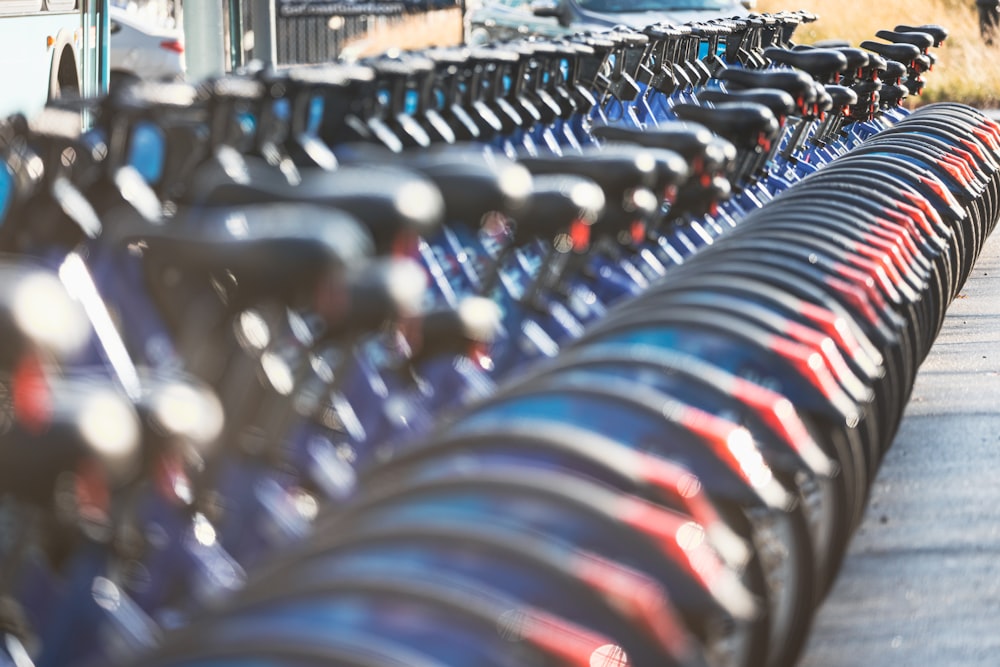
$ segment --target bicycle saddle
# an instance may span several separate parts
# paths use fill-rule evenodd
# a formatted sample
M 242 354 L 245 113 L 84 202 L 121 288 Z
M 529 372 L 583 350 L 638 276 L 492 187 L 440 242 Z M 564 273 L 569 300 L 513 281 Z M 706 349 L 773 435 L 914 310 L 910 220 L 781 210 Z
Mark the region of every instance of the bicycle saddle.
M 714 213 L 719 203 L 729 198 L 732 193 L 732 185 L 728 178 L 718 175 L 708 179 L 707 184 L 703 183 L 694 184 L 690 187 L 682 187 L 667 214 L 667 219 L 674 219 L 687 215 L 699 216 Z
M 699 158 L 703 159 L 714 136 L 706 127 L 693 123 L 678 123 L 667 123 L 645 129 L 611 125 L 599 125 L 591 128 L 591 135 L 604 141 L 634 143 L 647 148 L 658 148 L 674 151 L 690 164 Z
M 712 108 L 691 104 L 679 104 L 674 106 L 674 111 L 679 118 L 700 123 L 739 148 L 746 150 L 754 150 L 776 138 L 780 129 L 778 122 L 773 113 L 763 105 L 746 102 L 726 102 Z
M 531 196 L 532 184 L 531 176 L 523 166 L 499 156 L 489 156 L 479 149 L 464 150 L 449 148 L 436 151 L 423 151 L 402 155 L 402 165 L 419 173 L 433 183 L 439 190 L 444 202 L 446 220 L 477 223 L 484 214 L 490 211 L 517 212 Z
M 886 69 L 888 61 L 880 55 L 873 52 L 866 52 L 868 56 L 868 63 L 862 69 L 860 78 L 877 78 L 880 73 L 884 73 Z
M 910 95 L 910 91 L 908 87 L 902 84 L 885 85 L 880 92 L 880 100 L 883 105 L 891 107 L 899 105 L 904 99 Z
M 501 326 L 501 314 L 499 308 L 493 301 L 480 297 L 464 297 L 455 308 L 435 310 L 421 314 L 417 333 L 408 337 L 413 351 L 410 359 L 415 363 L 440 355 L 468 354 L 474 347 L 491 344 L 498 336 Z
M 591 226 L 592 234 L 617 238 L 622 234 L 633 234 L 636 230 L 636 224 L 647 220 L 656 212 L 660 201 L 658 192 L 662 192 L 662 171 L 671 172 L 670 167 L 651 150 L 620 150 L 588 147 L 581 155 L 558 156 L 521 157 L 520 162 L 534 174 L 568 174 L 586 178 L 596 183 L 604 193 L 605 204 L 602 212 Z
M 902 44 L 909 44 L 918 47 L 922 53 L 926 54 L 929 48 L 934 46 L 935 39 L 931 34 L 923 32 L 913 32 L 882 30 L 876 31 L 876 37 L 893 43 Z
M 203 195 L 193 200 L 206 207 L 241 206 L 284 202 L 335 208 L 350 214 L 367 229 L 373 239 L 376 254 L 386 254 L 401 235 L 428 235 L 440 224 L 445 209 L 440 193 L 427 179 L 411 171 L 387 166 L 343 167 L 331 172 L 312 169 L 302 172 L 300 183 L 293 185 L 276 169 L 241 160 L 238 156 L 234 156 L 233 165 L 221 167 L 228 173 L 221 181 L 211 185 Z M 230 171 L 237 177 L 228 177 Z
M 698 101 L 713 103 L 744 102 L 763 105 L 768 108 L 775 117 L 781 122 L 785 118 L 795 113 L 797 109 L 796 101 L 786 92 L 779 89 L 768 89 L 767 88 L 729 92 L 714 90 L 700 91 L 697 95 Z
M 836 110 L 840 110 L 848 106 L 852 106 L 858 103 L 859 96 L 857 92 L 851 88 L 843 86 L 831 84 L 824 87 L 826 93 L 830 96 L 832 103 L 832 109 Z
M 336 151 L 337 159 L 344 165 L 380 166 L 390 159 L 399 167 L 413 172 L 426 179 L 438 189 L 444 205 L 444 218 L 449 221 L 478 222 L 484 213 L 491 211 L 513 212 L 519 210 L 531 195 L 532 183 L 530 174 L 520 165 L 502 156 L 489 155 L 479 147 L 455 145 L 410 151 L 394 154 L 381 147 L 362 143 L 340 145 Z
M 315 300 L 313 308 L 326 322 L 327 328 L 322 337 L 326 339 L 355 335 L 359 332 L 368 332 L 376 330 L 390 320 L 415 317 L 421 312 L 427 277 L 422 267 L 413 260 L 405 259 L 382 259 L 371 261 L 348 271 L 341 284 L 322 291 Z
M 845 57 L 847 61 L 847 67 L 845 72 L 859 74 L 863 68 L 870 65 L 872 53 L 859 48 L 851 47 L 844 47 L 835 49 Z
M 516 246 L 538 238 L 550 239 L 561 233 L 568 232 L 572 235 L 584 231 L 573 229 L 575 222 L 588 226 L 594 223 L 605 210 L 605 193 L 592 179 L 568 174 L 545 174 L 534 177 L 534 190 L 526 205 L 517 212 L 514 234 L 512 241 Z
M 815 83 L 817 90 L 816 94 L 817 98 L 814 108 L 815 113 L 812 116 L 818 115 L 824 112 L 830 111 L 833 107 L 833 101 L 830 93 L 828 93 L 824 84 Z
M 834 75 L 848 69 L 848 62 L 846 56 L 838 50 L 830 49 L 817 49 L 798 51 L 770 47 L 764 50 L 764 56 L 775 63 L 784 64 L 805 71 L 815 79 L 824 82 L 830 82 Z
M 931 36 L 934 41 L 933 46 L 938 47 L 945 41 L 948 35 L 948 31 L 941 26 L 932 24 L 918 26 L 898 25 L 894 27 L 894 31 L 898 33 L 909 33 L 914 32 L 921 33 L 925 33 Z
M 705 164 L 704 171 L 710 174 L 720 174 L 726 172 L 738 156 L 736 147 L 729 141 L 721 137 L 714 137 L 705 154 Z
M 783 90 L 791 95 L 795 99 L 801 111 L 815 100 L 815 92 L 813 79 L 803 72 L 794 70 L 765 70 L 767 71 L 732 68 L 719 72 L 718 78 L 727 84 L 727 88 L 739 90 L 751 88 L 771 88 Z
M 877 94 L 883 89 L 884 85 L 881 81 L 875 80 L 862 80 L 851 85 L 850 88 L 857 96 L 859 100 L 863 100 L 871 98 L 877 99 Z
M 329 269 L 354 262 L 370 254 L 372 249 L 371 239 L 353 218 L 344 213 L 326 207 L 298 204 L 276 203 L 240 207 L 206 208 L 192 213 L 186 224 L 167 225 L 160 228 L 136 230 L 119 238 L 122 242 L 140 241 L 145 244 L 144 254 L 172 270 L 195 274 L 230 273 L 232 277 L 231 308 L 268 298 L 278 298 L 293 304 L 302 291 L 312 289 Z
M 901 43 L 887 44 L 870 40 L 865 40 L 859 45 L 863 48 L 876 53 L 884 57 L 889 60 L 894 60 L 906 64 L 912 63 L 921 53 L 919 48 L 911 44 Z
M 906 74 L 906 65 L 896 60 L 890 59 L 886 61 L 886 65 L 884 69 L 884 73 L 880 77 L 883 82 L 887 84 L 898 84 Z
M 654 160 L 654 177 L 650 186 L 657 196 L 664 195 L 677 186 L 682 184 L 686 181 L 690 170 L 687 161 L 675 152 L 664 148 L 646 148 L 641 152 L 646 153 Z M 601 153 L 607 155 L 621 154 L 626 156 L 635 155 L 636 147 L 627 144 L 619 143 L 606 143 L 600 148 Z
M 653 187 L 656 179 L 656 164 L 651 155 L 642 151 L 632 151 L 628 154 L 620 152 L 604 152 L 598 149 L 586 150 L 582 155 L 552 156 L 548 155 L 532 156 L 519 156 L 519 162 L 533 174 L 573 174 L 591 179 L 603 189 L 609 202 L 620 200 L 623 193 L 637 186 Z

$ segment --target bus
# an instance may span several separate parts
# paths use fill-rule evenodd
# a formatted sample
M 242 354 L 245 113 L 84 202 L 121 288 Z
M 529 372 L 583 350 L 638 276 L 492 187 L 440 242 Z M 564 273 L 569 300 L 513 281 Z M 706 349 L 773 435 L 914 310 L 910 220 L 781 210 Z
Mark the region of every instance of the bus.
M 106 91 L 109 74 L 108 51 L 108 0 L 0 0 L 0 119 L 16 112 L 30 116 L 39 111 L 47 102 L 62 97 L 94 97 Z

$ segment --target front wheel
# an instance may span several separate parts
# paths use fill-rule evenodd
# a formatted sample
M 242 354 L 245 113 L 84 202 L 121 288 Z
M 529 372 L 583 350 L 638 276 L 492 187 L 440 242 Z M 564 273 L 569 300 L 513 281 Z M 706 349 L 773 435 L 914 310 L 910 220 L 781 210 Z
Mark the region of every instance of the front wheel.
M 49 83 L 49 102 L 64 98 L 72 98 L 79 97 L 81 92 L 80 83 L 75 51 L 72 42 L 72 37 L 63 30 L 56 39 L 53 50 L 54 54 Z

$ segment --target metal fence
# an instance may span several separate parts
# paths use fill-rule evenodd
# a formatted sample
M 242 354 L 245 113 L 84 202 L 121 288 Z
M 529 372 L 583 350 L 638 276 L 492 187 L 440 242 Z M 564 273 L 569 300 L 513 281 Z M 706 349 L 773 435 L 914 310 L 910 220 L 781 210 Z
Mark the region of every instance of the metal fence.
M 337 58 L 347 43 L 370 32 L 387 26 L 407 15 L 409 7 L 399 2 L 280 2 L 276 4 L 275 29 L 277 65 L 327 62 Z M 254 29 L 253 2 L 240 2 L 243 35 L 250 35 Z M 252 40 L 244 39 L 247 59 L 252 56 Z
M 462 0 L 371 0 L 355 2 L 344 0 L 332 2 L 320 0 L 275 0 L 275 40 L 277 65 L 322 63 L 337 59 L 343 53 L 345 46 L 374 32 L 391 26 L 409 16 L 460 6 Z M 225 3 L 226 20 L 230 28 L 229 33 L 237 51 L 232 55 L 234 64 L 248 61 L 254 57 L 254 7 L 256 3 L 251 0 L 235 0 Z M 152 23 L 167 27 L 182 27 L 183 0 L 111 0 L 111 4 L 127 8 Z

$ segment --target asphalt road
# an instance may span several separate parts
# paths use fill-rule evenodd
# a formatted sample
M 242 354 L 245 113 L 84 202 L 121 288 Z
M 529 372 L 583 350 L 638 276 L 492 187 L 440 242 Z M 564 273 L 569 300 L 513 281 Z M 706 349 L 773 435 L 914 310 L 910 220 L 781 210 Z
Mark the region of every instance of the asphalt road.
M 801 667 L 997 667 L 1000 663 L 1000 239 L 996 233 L 989 239 L 970 279 L 951 307 L 938 340 L 921 368 L 903 422 L 873 486 L 865 518 L 855 534 L 838 579 L 816 617 Z

